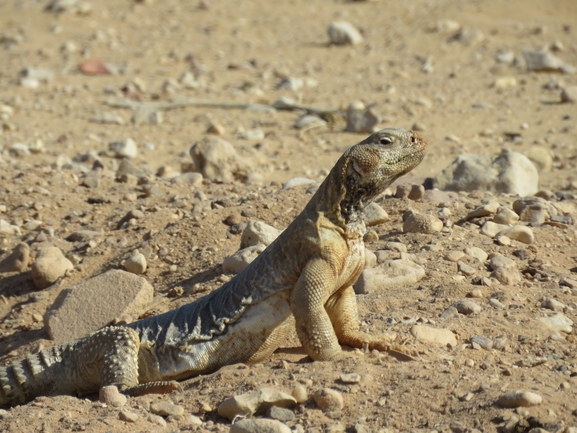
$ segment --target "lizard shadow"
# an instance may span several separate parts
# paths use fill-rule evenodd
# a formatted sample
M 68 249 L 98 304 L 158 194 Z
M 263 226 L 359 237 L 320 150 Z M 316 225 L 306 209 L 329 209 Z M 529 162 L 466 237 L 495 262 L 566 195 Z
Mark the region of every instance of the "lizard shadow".
M 31 272 L 26 272 L 22 273 L 19 273 L 15 275 L 0 279 L 0 295 L 5 296 L 20 296 L 28 294 L 33 292 L 37 292 L 38 290 L 34 285 L 31 278 Z

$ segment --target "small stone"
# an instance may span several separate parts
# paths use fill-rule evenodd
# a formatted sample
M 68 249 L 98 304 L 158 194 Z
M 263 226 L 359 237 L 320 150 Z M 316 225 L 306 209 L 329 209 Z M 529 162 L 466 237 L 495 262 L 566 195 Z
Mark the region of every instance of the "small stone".
M 119 416 L 120 420 L 133 423 L 137 421 L 139 417 L 136 413 L 135 413 L 125 409 L 119 412 Z
M 327 122 L 317 116 L 313 115 L 304 115 L 297 120 L 295 124 L 296 128 L 301 129 L 311 127 L 318 126 L 322 127 L 327 126 Z
M 278 420 L 266 419 L 242 419 L 233 423 L 229 431 L 231 433 L 291 433 L 291 429 L 285 424 Z
M 307 401 L 308 399 L 308 394 L 307 390 L 305 386 L 301 384 L 296 384 L 292 392 L 292 396 L 296 399 L 297 403 L 303 403 Z
M 341 411 L 344 407 L 344 401 L 341 393 L 335 390 L 328 388 L 323 388 L 313 394 L 313 398 L 316 404 L 321 410 L 326 411 Z
M 267 247 L 263 244 L 258 244 L 240 250 L 233 254 L 225 258 L 222 265 L 223 273 L 228 274 L 238 274 L 243 270 L 263 252 Z
M 365 249 L 365 269 L 369 269 L 374 268 L 377 264 L 377 258 L 376 254 L 372 252 L 372 251 L 366 248 Z
M 550 150 L 544 148 L 539 146 L 535 146 L 523 152 L 524 155 L 528 157 L 535 166 L 539 172 L 547 171 L 551 171 L 553 167 L 553 158 Z
M 90 120 L 90 122 L 95 123 L 104 124 L 108 124 L 123 125 L 125 122 L 123 118 L 119 115 L 114 114 L 110 113 L 104 113 L 93 116 Z
M 359 133 L 371 133 L 375 131 L 376 127 L 381 121 L 381 117 L 374 112 L 372 108 L 368 108 L 360 101 L 353 101 L 349 106 L 346 115 L 347 125 L 346 123 L 345 131 Z
M 481 290 L 479 289 L 473 289 L 469 294 L 470 297 L 475 298 L 482 298 L 483 296 L 483 294 Z
M 184 408 L 171 402 L 167 401 L 160 401 L 153 403 L 150 407 L 150 411 L 155 414 L 166 417 L 169 416 L 178 416 L 184 414 Z
M 481 228 L 481 233 L 486 235 L 492 238 L 496 236 L 497 234 L 498 233 L 510 227 L 506 226 L 508 225 L 498 224 L 497 224 L 491 221 L 486 221 Z
M 403 224 L 403 231 L 406 233 L 417 233 L 432 234 L 438 232 L 443 228 L 443 224 L 441 220 L 437 217 L 433 215 L 427 214 L 422 214 L 417 212 L 409 211 L 409 213 Z
M 469 256 L 478 260 L 479 260 L 479 262 L 483 263 L 487 260 L 488 256 L 488 255 L 485 251 L 480 248 L 476 247 L 468 247 L 465 249 L 465 253 Z
M 187 172 L 189 173 L 184 173 L 173 178 L 170 180 L 174 184 L 183 185 L 198 186 L 202 185 L 203 181 L 203 177 L 201 173 L 193 172 Z
M 285 422 L 289 422 L 295 420 L 295 414 L 291 409 L 283 408 L 276 406 L 271 406 L 267 411 L 267 417 L 277 420 Z
M 501 211 L 496 214 L 493 218 L 493 222 L 497 224 L 505 225 L 514 224 L 519 220 L 519 216 L 512 210 L 504 207 Z
M 539 322 L 546 326 L 546 327 L 552 331 L 571 333 L 572 329 L 573 321 L 561 313 L 558 313 L 553 316 L 549 317 L 538 318 Z
M 414 325 L 410 331 L 413 336 L 417 339 L 422 341 L 440 344 L 444 346 L 448 345 L 452 347 L 457 346 L 457 341 L 456 337 L 454 333 L 447 329 L 438 329 L 425 325 Z
M 67 272 L 74 269 L 73 264 L 64 256 L 59 248 L 51 246 L 47 246 L 39 249 L 32 265 L 32 278 L 37 288 L 42 289 L 49 287 L 61 278 L 65 276 Z
M 561 102 L 564 103 L 576 103 L 577 101 L 577 86 L 567 86 L 562 89 L 562 91 L 560 96 L 561 98 Z
M 364 215 L 363 219 L 367 227 L 370 227 L 382 224 L 389 220 L 389 217 L 387 213 L 381 206 L 374 202 L 372 202 L 364 208 Z
M 272 388 L 263 388 L 247 393 L 233 396 L 223 401 L 218 407 L 217 411 L 220 416 L 225 417 L 232 421 L 236 417 L 240 415 L 250 416 L 256 414 L 264 414 L 269 407 L 274 406 L 291 408 L 296 405 L 296 401 L 294 397 L 285 393 Z
M 265 136 L 264 131 L 260 128 L 255 128 L 251 129 L 248 129 L 241 133 L 240 138 L 246 140 L 261 140 L 265 138 Z
M 551 53 L 546 51 L 540 50 L 532 51 L 534 50 L 525 50 L 523 53 L 527 66 L 527 70 L 551 72 L 574 72 L 574 68 L 572 66 L 565 64 L 562 60 Z
M 30 247 L 25 243 L 19 243 L 12 251 L 10 255 L 3 259 L 0 263 L 0 273 L 17 272 L 21 273 L 28 269 L 29 259 L 29 255 Z
M 219 135 L 220 136 L 225 135 L 226 131 L 226 130 L 223 125 L 218 122 L 214 121 L 209 124 L 209 125 L 206 132 L 209 134 Z
M 138 153 L 138 148 L 135 142 L 130 137 L 122 141 L 112 142 L 109 145 L 109 149 L 112 150 L 117 158 L 128 158 L 132 159 L 136 157 Z
M 425 270 L 420 266 L 408 260 L 388 260 L 371 269 L 364 269 L 354 286 L 356 294 L 365 294 L 374 291 L 383 291 L 392 288 L 401 287 L 407 284 L 413 284 L 422 279 L 425 275 Z
M 19 236 L 22 234 L 20 228 L 17 226 L 9 223 L 3 219 L 0 219 L 0 237 Z
M 414 183 L 411 187 L 408 197 L 411 200 L 417 201 L 422 200 L 425 194 L 425 189 L 423 185 L 415 185 Z
M 99 394 L 99 401 L 113 407 L 121 407 L 125 405 L 127 401 L 127 397 L 119 392 L 118 388 L 115 385 L 105 386 L 100 389 Z
M 345 21 L 335 21 L 330 24 L 327 31 L 331 43 L 338 45 L 352 44 L 353 45 L 363 42 L 363 38 L 359 31 L 351 24 Z
M 473 301 L 468 299 L 464 299 L 453 304 L 452 305 L 458 312 L 465 315 L 476 314 L 480 313 L 482 309 L 480 306 Z
M 361 382 L 361 378 L 360 374 L 354 373 L 344 373 L 340 375 L 340 378 L 341 382 L 348 384 L 353 384 Z
M 511 87 L 515 87 L 517 86 L 517 82 L 516 78 L 511 76 L 506 76 L 508 77 L 500 77 L 498 78 L 494 81 L 493 86 L 497 89 L 502 89 Z
M 547 309 L 555 311 L 563 311 L 566 307 L 564 304 L 554 299 L 550 298 L 542 302 L 541 307 Z
M 497 233 L 495 237 L 505 236 L 510 239 L 519 241 L 520 242 L 528 244 L 532 244 L 535 239 L 533 232 L 530 227 L 519 225 L 518 225 L 505 229 Z
M 149 414 L 147 418 L 148 421 L 152 423 L 156 424 L 162 427 L 165 427 L 167 424 L 166 420 L 162 417 L 158 415 L 150 414 Z
M 511 391 L 501 396 L 497 402 L 500 406 L 505 408 L 526 407 L 536 406 L 542 403 L 542 397 L 538 394 L 528 391 Z
M 449 251 L 449 252 L 445 254 L 444 259 L 453 262 L 457 262 L 461 260 L 465 255 L 466 254 L 462 251 L 455 250 L 453 251 Z
M 473 336 L 470 341 L 473 345 L 477 345 L 482 348 L 486 350 L 488 350 L 492 349 L 493 345 L 494 344 L 492 340 L 486 337 L 482 336 Z
M 247 225 L 242 234 L 241 239 L 240 247 L 243 248 L 260 244 L 267 246 L 271 244 L 279 235 L 281 231 L 261 221 L 250 220 Z
M 131 256 L 130 258 L 126 260 L 124 266 L 127 271 L 137 275 L 140 275 L 146 272 L 147 266 L 147 262 L 145 257 L 142 253 L 138 253 Z
M 366 244 L 370 244 L 375 243 L 379 241 L 379 237 L 375 230 L 368 230 L 363 237 L 363 242 Z
M 477 271 L 476 269 L 470 266 L 466 263 L 461 261 L 458 261 L 458 267 L 459 271 L 466 275 L 472 275 L 476 273 Z
M 402 253 L 406 253 L 407 251 L 407 246 L 400 242 L 387 242 L 384 247 L 385 250 L 396 251 Z
M 286 190 L 303 185 L 308 185 L 318 183 L 316 180 L 305 178 L 293 178 L 283 184 L 281 190 Z
M 469 213 L 466 217 L 466 219 L 478 218 L 487 216 L 492 215 L 496 213 L 500 206 L 499 202 L 491 202 L 487 204 L 479 207 L 478 207 Z

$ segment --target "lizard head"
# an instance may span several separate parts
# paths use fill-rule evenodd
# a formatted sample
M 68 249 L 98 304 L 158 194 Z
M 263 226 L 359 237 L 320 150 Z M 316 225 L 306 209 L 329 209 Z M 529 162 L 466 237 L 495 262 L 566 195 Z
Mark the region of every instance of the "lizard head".
M 347 222 L 388 187 L 391 183 L 417 166 L 424 159 L 426 143 L 416 132 L 393 128 L 387 128 L 376 132 L 363 141 L 347 150 L 335 167 L 340 171 L 342 198 L 340 202 L 340 214 Z

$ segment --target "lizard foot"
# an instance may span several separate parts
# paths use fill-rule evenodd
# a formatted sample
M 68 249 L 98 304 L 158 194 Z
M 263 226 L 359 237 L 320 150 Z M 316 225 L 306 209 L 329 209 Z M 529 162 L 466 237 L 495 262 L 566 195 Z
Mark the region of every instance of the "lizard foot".
M 141 384 L 131 387 L 122 390 L 122 394 L 123 393 L 130 396 L 139 396 L 147 394 L 163 394 L 170 393 L 174 391 L 183 392 L 181 385 L 176 381 L 157 381 L 155 382 L 150 382 Z

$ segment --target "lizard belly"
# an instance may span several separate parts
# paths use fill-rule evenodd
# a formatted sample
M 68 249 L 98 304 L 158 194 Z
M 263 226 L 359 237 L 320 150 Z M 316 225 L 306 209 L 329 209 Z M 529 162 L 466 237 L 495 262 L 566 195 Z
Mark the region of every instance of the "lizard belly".
M 273 352 L 282 343 L 277 334 L 275 341 L 271 343 L 269 338 L 274 331 L 287 320 L 291 314 L 290 306 L 288 297 L 290 290 L 275 293 L 275 294 L 254 305 L 249 305 L 239 320 L 227 326 L 226 332 L 209 340 L 203 341 L 194 341 L 166 342 L 155 350 L 158 369 L 156 372 L 149 371 L 144 381 L 179 379 L 183 379 L 197 375 L 214 371 L 223 366 L 243 362 L 247 362 L 265 346 L 267 351 Z
M 342 271 L 337 283 L 336 288 L 348 287 L 355 282 L 362 271 L 365 263 L 365 246 L 363 240 L 353 243 L 350 247 L 350 252 L 345 259 Z

